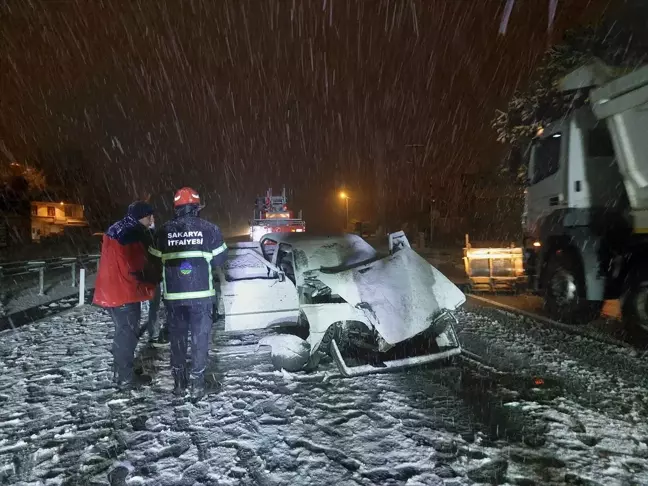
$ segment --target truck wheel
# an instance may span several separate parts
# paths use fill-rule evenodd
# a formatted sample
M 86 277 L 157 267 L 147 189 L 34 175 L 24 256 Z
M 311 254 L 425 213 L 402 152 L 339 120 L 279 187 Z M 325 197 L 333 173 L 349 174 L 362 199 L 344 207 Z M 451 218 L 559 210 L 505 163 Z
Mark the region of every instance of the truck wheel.
M 569 257 L 556 255 L 550 260 L 546 271 L 544 284 L 545 304 L 551 318 L 570 324 L 585 324 L 597 318 L 600 314 L 604 302 L 589 301 L 585 299 L 586 292 L 584 280 L 582 273 L 576 264 Z
M 621 300 L 622 320 L 630 333 L 644 337 L 648 337 L 648 280 L 638 280 L 630 284 L 629 288 L 624 293 Z

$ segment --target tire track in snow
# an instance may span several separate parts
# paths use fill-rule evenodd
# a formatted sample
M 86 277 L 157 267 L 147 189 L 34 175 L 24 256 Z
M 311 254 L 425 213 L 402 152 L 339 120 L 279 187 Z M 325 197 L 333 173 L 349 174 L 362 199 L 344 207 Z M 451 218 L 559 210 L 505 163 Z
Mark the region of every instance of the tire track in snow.
M 648 401 L 645 397 L 645 391 L 648 387 L 648 362 L 640 357 L 635 350 L 617 346 L 595 338 L 566 332 L 561 328 L 546 326 L 533 319 L 502 312 L 496 309 L 471 305 L 461 315 L 458 333 L 464 347 L 477 355 L 487 364 L 501 371 L 557 379 L 563 383 L 563 391 L 579 403 L 587 407 L 594 406 L 625 420 L 648 416 Z
M 638 354 L 637 346 L 630 343 L 605 334 L 599 330 L 593 329 L 585 325 L 571 325 L 563 323 L 539 314 L 522 309 L 474 294 L 469 294 L 468 298 L 473 300 L 478 304 L 489 306 L 499 310 L 504 316 L 511 314 L 519 316 L 523 318 L 530 319 L 540 325 L 558 330 L 565 333 L 583 337 L 606 344 L 629 350 L 637 350 L 636 354 Z M 639 339 L 641 345 L 645 345 L 645 340 Z
M 262 332 L 229 335 L 216 331 L 208 380 L 213 389 L 207 399 L 195 405 L 177 402 L 171 395 L 172 381 L 168 364 L 168 349 L 152 359 L 153 385 L 133 393 L 119 394 L 110 386 L 110 342 L 112 332 L 108 316 L 94 309 L 82 309 L 0 336 L 0 388 L 5 397 L 0 417 L 0 479 L 16 484 L 49 480 L 63 484 L 106 484 L 109 470 L 116 481 L 128 474 L 129 485 L 206 484 L 365 484 L 455 484 L 470 484 L 476 478 L 538 478 L 536 471 L 507 456 L 511 444 L 488 435 L 489 427 L 522 428 L 518 457 L 532 457 L 523 439 L 530 428 L 547 419 L 539 412 L 511 406 L 510 417 L 499 416 L 502 400 L 498 379 L 487 373 L 482 377 L 461 367 L 414 369 L 404 372 L 349 379 L 333 377 L 325 381 L 326 373 L 332 370 L 331 363 L 315 374 L 290 374 L 273 371 L 267 351 L 252 352 Z M 524 422 L 529 414 L 539 414 L 530 422 Z M 25 408 L 25 398 L 36 400 Z M 501 431 L 500 438 L 512 432 Z

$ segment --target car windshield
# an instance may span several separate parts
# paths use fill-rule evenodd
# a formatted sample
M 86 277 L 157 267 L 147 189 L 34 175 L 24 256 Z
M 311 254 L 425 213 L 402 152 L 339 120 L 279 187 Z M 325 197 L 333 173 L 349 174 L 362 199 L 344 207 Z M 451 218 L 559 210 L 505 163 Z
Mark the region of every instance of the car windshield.
M 375 259 L 377 255 L 376 250 L 364 240 L 355 235 L 343 235 L 345 236 L 315 238 L 292 243 L 295 264 L 300 271 L 306 271 L 322 269 L 337 269 L 349 267 Z
M 268 279 L 272 278 L 267 266 L 263 262 L 263 258 L 259 253 L 259 251 L 252 248 L 243 248 L 245 249 L 230 251 L 228 259 L 223 263 L 222 270 L 227 281 L 235 281 L 247 279 L 260 279 L 258 278 Z

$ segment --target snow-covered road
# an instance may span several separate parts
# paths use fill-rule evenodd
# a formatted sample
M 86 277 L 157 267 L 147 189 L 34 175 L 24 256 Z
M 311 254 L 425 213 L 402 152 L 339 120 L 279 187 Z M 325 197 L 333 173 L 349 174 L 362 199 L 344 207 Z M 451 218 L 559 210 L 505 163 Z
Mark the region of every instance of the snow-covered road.
M 45 484 L 92 485 L 111 484 L 146 485 L 289 485 L 406 484 L 410 485 L 517 484 L 648 484 L 648 432 L 643 369 L 624 370 L 629 365 L 645 366 L 639 357 L 588 344 L 561 343 L 561 336 L 539 332 L 531 327 L 475 308 L 461 313 L 461 337 L 470 350 L 488 359 L 498 370 L 463 361 L 451 368 L 432 368 L 350 379 L 329 376 L 332 366 L 314 374 L 290 374 L 273 371 L 267 351 L 254 352 L 260 334 L 215 335 L 210 373 L 212 393 L 198 405 L 179 403 L 172 398 L 167 350 L 153 352 L 140 350 L 142 366 L 155 377 L 154 385 L 127 396 L 111 388 L 110 357 L 111 324 L 106 314 L 87 306 L 14 331 L 0 332 L 0 484 L 38 485 Z M 602 405 L 599 393 L 610 384 L 609 400 L 629 407 Z M 596 394 L 583 394 L 572 382 L 591 383 Z M 578 355 L 576 348 L 605 354 L 601 359 Z M 546 385 L 535 387 L 530 380 L 540 374 Z

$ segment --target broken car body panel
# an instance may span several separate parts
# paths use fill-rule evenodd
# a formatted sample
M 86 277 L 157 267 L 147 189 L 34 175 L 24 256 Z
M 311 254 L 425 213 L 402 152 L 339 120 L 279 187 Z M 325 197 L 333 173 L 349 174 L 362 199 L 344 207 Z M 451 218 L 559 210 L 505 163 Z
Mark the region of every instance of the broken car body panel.
M 320 272 L 318 278 L 352 306 L 362 310 L 368 320 L 389 344 L 395 344 L 411 338 L 427 329 L 446 310 L 455 310 L 465 302 L 465 296 L 453 283 L 410 248 L 405 248 L 390 256 L 353 269 L 332 273 Z
M 221 273 L 221 312 L 225 314 L 225 329 L 233 331 L 308 324 L 308 342 L 312 356 L 319 350 L 328 331 L 343 332 L 352 327 L 362 340 L 361 345 L 372 342 L 367 348 L 382 354 L 394 346 L 424 334 L 436 340 L 438 349 L 428 356 L 394 360 L 381 368 L 392 368 L 435 361 L 461 352 L 452 324 L 445 316 L 465 303 L 465 296 L 457 287 L 411 248 L 403 232 L 389 235 L 389 255 L 381 255 L 368 243 L 356 235 L 347 234 L 338 236 L 320 237 L 303 234 L 268 234 L 257 244 L 232 245 L 228 260 Z M 331 334 L 323 351 L 332 355 L 340 370 L 346 376 L 353 376 L 341 356 L 338 345 Z M 357 367 L 356 373 L 364 374 L 374 366 Z M 362 331 L 357 332 L 358 323 Z
M 301 309 L 304 313 L 309 324 L 310 332 L 307 340 L 311 347 L 311 353 L 316 352 L 326 332 L 332 323 L 348 321 L 360 322 L 371 327 L 371 323 L 362 311 L 345 302 L 340 303 L 302 304 Z

